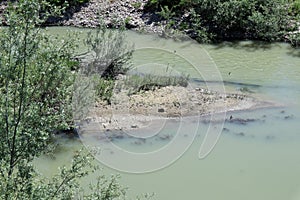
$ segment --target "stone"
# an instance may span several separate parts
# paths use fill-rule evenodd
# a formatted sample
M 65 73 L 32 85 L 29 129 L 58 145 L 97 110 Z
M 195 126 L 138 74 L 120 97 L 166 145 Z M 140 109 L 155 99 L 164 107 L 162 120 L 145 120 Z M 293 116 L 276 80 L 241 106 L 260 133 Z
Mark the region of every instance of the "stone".
M 240 136 L 245 136 L 245 133 L 241 132 L 236 135 Z
M 230 130 L 229 129 L 224 127 L 223 130 L 225 132 L 229 132 Z
M 136 125 L 131 125 L 131 128 L 135 129 L 139 127 Z
M 289 119 L 293 119 L 295 117 L 293 115 L 289 115 L 284 117 L 285 120 Z
M 164 108 L 160 108 L 159 107 L 158 112 L 161 113 L 165 112 L 165 109 Z

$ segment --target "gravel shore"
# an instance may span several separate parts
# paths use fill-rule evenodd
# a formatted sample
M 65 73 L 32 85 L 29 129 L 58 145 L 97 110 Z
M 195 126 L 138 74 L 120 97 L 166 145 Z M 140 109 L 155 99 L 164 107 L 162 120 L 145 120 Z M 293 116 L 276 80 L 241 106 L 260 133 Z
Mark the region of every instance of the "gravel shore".
M 127 95 L 127 91 L 122 91 L 114 94 L 111 104 L 100 101 L 96 102 L 95 106 L 88 120 L 89 128 L 85 127 L 85 132 L 93 132 L 96 126 L 97 131 L 103 132 L 112 131 L 122 131 L 143 128 L 152 121 L 170 119 L 181 119 L 187 117 L 197 116 L 206 121 L 208 116 L 221 113 L 256 109 L 276 106 L 276 103 L 263 101 L 241 93 L 231 94 L 222 94 L 217 92 L 209 91 L 203 88 L 193 88 L 174 86 L 168 86 L 151 91 L 145 91 L 132 95 Z M 90 127 L 94 127 L 92 131 Z

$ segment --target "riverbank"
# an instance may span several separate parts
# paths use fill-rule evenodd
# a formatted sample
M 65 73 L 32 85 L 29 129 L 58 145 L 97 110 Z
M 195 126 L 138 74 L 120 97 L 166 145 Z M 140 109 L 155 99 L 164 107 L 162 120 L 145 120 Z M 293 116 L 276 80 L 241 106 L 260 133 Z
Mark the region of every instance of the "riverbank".
M 62 17 L 50 17 L 46 25 L 49 26 L 55 25 L 56 26 L 67 26 L 91 28 L 99 27 L 99 17 L 102 21 L 100 22 L 103 23 L 109 28 L 118 27 L 125 25 L 126 28 L 140 32 L 147 33 L 154 33 L 164 37 L 176 37 L 174 38 L 182 37 L 186 35 L 203 42 L 209 42 L 210 39 L 208 35 L 212 33 L 205 33 L 206 32 L 204 27 L 188 27 L 194 23 L 190 12 L 183 13 L 182 15 L 166 19 L 158 12 L 147 8 L 147 4 L 148 0 L 117 0 L 113 1 L 101 0 L 92 0 L 87 3 L 84 3 L 77 6 L 68 8 Z M 287 31 L 280 40 L 288 42 L 294 46 L 298 46 L 298 36 L 300 33 L 300 22 L 291 19 L 289 27 L 298 27 L 293 29 L 293 31 Z M 252 36 L 248 38 L 251 34 L 250 32 L 245 35 L 238 33 L 232 33 L 233 35 L 227 38 L 225 33 L 223 40 L 250 39 L 260 39 Z M 2 1 L 0 4 L 0 15 L 2 18 L 2 25 L 6 25 L 8 24 L 3 13 L 7 6 L 7 1 Z M 204 35 L 198 34 L 202 31 Z M 175 15 L 170 10 L 170 14 Z M 191 23 L 189 26 L 186 22 Z

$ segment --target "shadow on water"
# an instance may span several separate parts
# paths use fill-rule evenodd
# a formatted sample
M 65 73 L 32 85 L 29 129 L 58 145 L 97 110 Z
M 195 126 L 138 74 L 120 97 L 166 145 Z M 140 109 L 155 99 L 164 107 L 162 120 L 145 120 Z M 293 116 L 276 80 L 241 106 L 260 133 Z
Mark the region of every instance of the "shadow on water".
M 193 78 L 189 80 L 193 81 L 191 82 L 197 83 L 202 85 L 211 84 L 223 84 L 226 86 L 235 87 L 239 87 L 242 89 L 258 89 L 264 87 L 262 88 L 275 89 L 289 89 L 294 90 L 298 89 L 298 86 L 296 85 L 262 85 L 256 84 L 246 83 L 231 81 L 206 81 L 201 79 L 195 78 Z
M 232 48 L 237 49 L 246 50 L 250 52 L 253 52 L 257 50 L 270 50 L 275 46 L 277 46 L 276 43 L 272 43 L 263 41 L 225 41 L 227 42 L 223 42 L 215 44 L 215 50 L 219 50 L 223 48 Z
M 300 59 L 300 48 L 296 48 L 290 47 L 289 46 L 287 54 L 293 57 L 299 57 Z
M 215 84 L 222 84 L 236 86 L 242 86 L 246 87 L 257 88 L 261 87 L 261 85 L 255 84 L 250 84 L 238 82 L 230 81 L 207 81 L 195 78 L 194 78 L 190 80 L 194 81 L 192 82 L 204 84 L 210 83 Z

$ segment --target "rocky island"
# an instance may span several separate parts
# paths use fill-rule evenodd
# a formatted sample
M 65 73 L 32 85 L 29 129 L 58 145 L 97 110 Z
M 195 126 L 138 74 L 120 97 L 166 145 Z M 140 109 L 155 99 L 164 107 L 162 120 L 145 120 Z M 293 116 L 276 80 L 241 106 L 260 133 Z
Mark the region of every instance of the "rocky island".
M 238 93 L 222 93 L 208 90 L 204 88 L 198 88 L 178 86 L 165 86 L 167 87 L 156 88 L 152 90 L 144 91 L 129 95 L 127 90 L 115 91 L 111 99 L 110 103 L 99 100 L 95 102 L 94 106 L 91 110 L 89 117 L 85 120 L 89 125 L 85 127 L 83 134 L 90 131 L 94 133 L 95 129 L 102 132 L 113 131 L 119 131 L 137 129 L 145 127 L 150 122 L 154 120 L 169 119 L 180 119 L 186 117 L 198 117 L 203 121 L 207 120 L 208 116 L 222 113 L 240 111 L 279 106 L 274 102 L 262 100 L 248 94 Z

